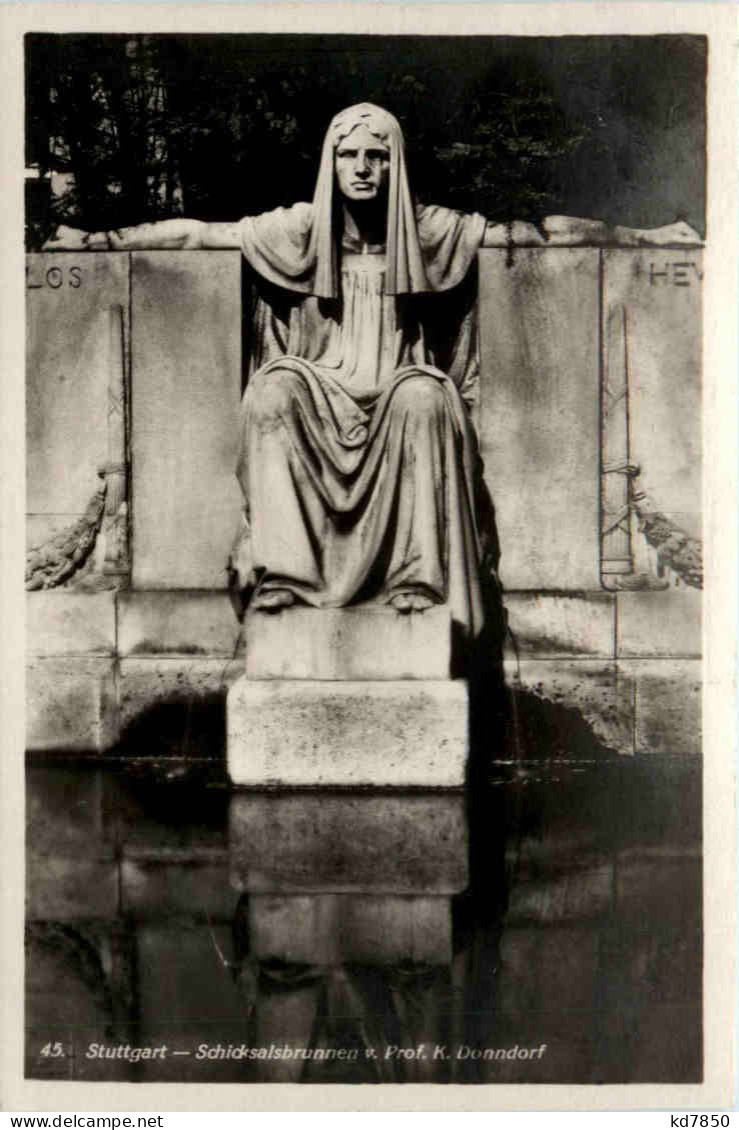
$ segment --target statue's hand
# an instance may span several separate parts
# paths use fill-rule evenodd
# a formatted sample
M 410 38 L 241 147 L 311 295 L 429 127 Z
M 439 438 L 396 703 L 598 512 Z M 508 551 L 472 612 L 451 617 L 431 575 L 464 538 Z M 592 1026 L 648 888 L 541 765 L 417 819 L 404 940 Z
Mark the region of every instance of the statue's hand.
M 64 225 L 60 225 L 55 232 L 43 245 L 41 249 L 43 252 L 90 250 L 91 233 Z

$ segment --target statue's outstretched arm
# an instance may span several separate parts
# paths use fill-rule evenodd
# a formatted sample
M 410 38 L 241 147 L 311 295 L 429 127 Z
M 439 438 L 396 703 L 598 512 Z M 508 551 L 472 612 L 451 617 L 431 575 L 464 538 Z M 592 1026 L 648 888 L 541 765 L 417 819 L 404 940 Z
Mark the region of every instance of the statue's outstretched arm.
M 487 223 L 482 243 L 482 247 L 543 246 L 606 246 L 615 245 L 625 247 L 682 245 L 687 246 L 699 246 L 702 242 L 700 234 L 686 222 L 681 220 L 658 228 L 647 229 L 612 226 L 603 221 L 585 218 L 553 215 L 544 217 L 537 226 L 529 222 Z
M 88 232 L 62 225 L 42 247 L 43 251 L 153 250 L 158 249 L 184 250 L 195 249 L 235 249 L 241 246 L 238 223 L 208 223 L 183 218 L 168 220 L 99 232 Z

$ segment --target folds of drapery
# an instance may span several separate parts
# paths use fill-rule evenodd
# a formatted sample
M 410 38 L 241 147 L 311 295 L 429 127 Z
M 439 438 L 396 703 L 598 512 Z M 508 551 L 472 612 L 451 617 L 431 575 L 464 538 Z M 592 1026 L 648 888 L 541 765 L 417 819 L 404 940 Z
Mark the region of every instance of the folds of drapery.
M 479 359 L 476 300 L 477 294 L 477 271 L 474 262 L 463 279 L 453 290 L 420 296 L 383 297 L 382 302 L 389 307 L 385 321 L 397 340 L 393 347 L 397 369 L 406 363 L 429 364 L 447 374 L 459 390 L 468 408 L 474 412 L 478 396 Z M 256 275 L 252 277 L 252 297 L 248 328 L 247 381 L 265 364 L 290 354 L 322 365 L 327 352 L 333 352 L 331 339 L 341 323 L 343 312 L 342 303 L 319 299 L 312 295 L 300 296 L 273 286 Z
M 303 202 L 255 216 L 246 216 L 239 222 L 243 255 L 260 277 L 280 289 L 302 295 L 311 294 L 319 298 L 336 298 L 339 294 L 337 233 L 332 223 L 324 230 L 327 219 L 317 213 L 316 205 Z M 406 201 L 406 207 L 401 210 L 408 228 L 412 215 L 415 220 L 416 238 L 413 242 L 413 270 L 407 264 L 395 281 L 389 268 L 386 289 L 388 294 L 401 295 L 427 294 L 447 291 L 459 285 L 465 278 L 482 243 L 486 221 L 480 213 L 465 214 L 444 207 L 416 205 L 410 213 L 410 203 Z M 316 277 L 321 265 L 319 250 L 334 263 L 330 285 L 325 281 L 321 290 Z M 411 245 L 410 237 L 401 240 L 406 247 Z M 323 231 L 323 238 L 318 241 L 316 232 Z M 388 224 L 388 240 L 392 228 Z M 402 237 L 396 236 L 396 245 Z
M 266 364 L 249 384 L 243 401 L 238 474 L 250 514 L 260 515 L 242 540 L 238 565 L 242 583 L 253 585 L 260 576 L 265 587 L 289 588 L 304 602 L 319 607 L 338 607 L 363 599 L 389 599 L 402 591 L 419 590 L 448 605 L 455 620 L 474 636 L 482 629 L 483 613 L 479 575 L 482 546 L 476 518 L 479 466 L 476 438 L 458 390 L 449 377 L 429 366 L 408 366 L 360 406 L 333 377 L 300 358 L 285 356 Z
M 396 213 L 415 226 L 416 241 L 405 241 L 414 266 L 402 285 L 388 276 L 389 262 L 399 263 L 397 235 L 393 260 L 388 252 L 378 323 L 383 326 L 378 352 L 382 359 L 374 390 L 348 388 L 346 367 L 357 343 L 346 341 L 347 290 L 340 259 L 355 250 L 345 235 L 341 249 L 332 243 L 334 271 L 331 296 L 317 290 L 318 250 L 316 201 L 244 219 L 241 224 L 243 253 L 255 274 L 255 295 L 241 427 L 242 442 L 238 473 L 245 499 L 245 520 L 232 560 L 239 586 L 288 588 L 309 605 L 336 607 L 363 600 L 387 599 L 405 590 L 420 590 L 449 605 L 455 620 L 474 636 L 482 630 L 483 614 L 480 585 L 481 559 L 495 543 L 492 507 L 484 488 L 476 438 L 471 422 L 478 377 L 474 258 L 483 238 L 485 219 L 440 208 L 417 207 L 413 216 L 406 200 Z

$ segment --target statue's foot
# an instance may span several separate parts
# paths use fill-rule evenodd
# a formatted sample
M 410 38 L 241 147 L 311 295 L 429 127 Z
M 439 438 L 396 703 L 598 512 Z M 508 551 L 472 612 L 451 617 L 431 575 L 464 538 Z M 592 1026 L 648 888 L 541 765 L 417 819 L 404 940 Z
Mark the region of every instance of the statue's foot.
M 255 595 L 252 602 L 252 608 L 257 611 L 276 612 L 296 604 L 296 596 L 289 590 L 276 588 L 262 591 Z
M 406 591 L 394 595 L 389 602 L 396 611 L 402 614 L 406 614 L 414 612 L 421 612 L 433 606 L 435 602 L 427 593 L 420 591 Z

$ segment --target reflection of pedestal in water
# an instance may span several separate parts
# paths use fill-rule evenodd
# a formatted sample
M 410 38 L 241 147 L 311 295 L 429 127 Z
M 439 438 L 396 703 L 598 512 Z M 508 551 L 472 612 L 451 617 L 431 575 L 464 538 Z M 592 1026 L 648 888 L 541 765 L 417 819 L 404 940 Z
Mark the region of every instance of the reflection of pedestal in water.
M 345 961 L 372 964 L 403 962 L 444 965 L 451 961 L 451 898 L 467 885 L 467 841 L 464 794 L 458 792 L 370 793 L 238 791 L 232 799 L 230 823 L 231 882 L 249 895 L 250 954 L 257 959 L 327 965 Z
M 376 792 L 323 790 L 239 790 L 232 796 L 230 816 L 231 883 L 246 894 L 240 906 L 238 958 L 254 983 L 248 1040 L 256 1046 L 347 1057 L 335 1062 L 284 1058 L 261 1065 L 261 1081 L 408 1082 L 445 1081 L 449 1065 L 432 1057 L 434 1047 L 452 1044 L 453 1025 L 448 1004 L 452 990 L 452 897 L 467 886 L 467 835 L 464 794 L 458 790 Z M 408 1048 L 424 1047 L 418 1059 L 405 1060 Z

